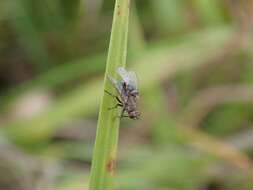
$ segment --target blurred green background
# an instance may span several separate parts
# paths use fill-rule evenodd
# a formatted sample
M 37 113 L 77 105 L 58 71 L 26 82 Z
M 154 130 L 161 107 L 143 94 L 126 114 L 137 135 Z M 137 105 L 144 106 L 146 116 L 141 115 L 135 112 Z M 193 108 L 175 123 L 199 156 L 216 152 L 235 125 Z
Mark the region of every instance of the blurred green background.
M 137 121 L 122 119 L 121 124 L 116 179 L 117 189 L 126 190 L 132 189 L 145 190 L 253 190 L 253 184 L 253 70 L 253 2 L 246 0 L 132 0 L 131 9 L 127 67 L 137 73 L 139 79 L 141 96 L 140 103 L 141 119 Z M 100 98 L 102 93 L 102 81 L 109 42 L 114 0 L 46 0 L 42 1 L 26 0 L 0 0 L 0 7 L 0 190 L 87 190 Z

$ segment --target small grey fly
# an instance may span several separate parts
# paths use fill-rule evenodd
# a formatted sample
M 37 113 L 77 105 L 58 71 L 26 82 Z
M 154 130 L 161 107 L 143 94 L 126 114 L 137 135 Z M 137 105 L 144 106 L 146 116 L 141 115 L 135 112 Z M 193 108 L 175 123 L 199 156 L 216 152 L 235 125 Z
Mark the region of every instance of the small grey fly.
M 119 95 L 120 96 L 116 96 L 107 91 L 104 91 L 108 94 L 116 98 L 116 99 L 118 103 L 113 107 L 109 109 L 112 109 L 119 107 L 122 107 L 122 111 L 120 117 L 120 118 L 124 117 L 128 117 L 132 119 L 139 119 L 140 115 L 140 113 L 137 109 L 137 105 L 139 97 L 139 95 L 137 83 L 137 78 L 135 72 L 131 71 L 126 71 L 124 67 L 120 67 L 117 69 L 117 73 L 121 76 L 122 80 L 118 81 L 110 76 L 107 77 L 116 89 Z M 126 111 L 127 115 L 123 115 Z

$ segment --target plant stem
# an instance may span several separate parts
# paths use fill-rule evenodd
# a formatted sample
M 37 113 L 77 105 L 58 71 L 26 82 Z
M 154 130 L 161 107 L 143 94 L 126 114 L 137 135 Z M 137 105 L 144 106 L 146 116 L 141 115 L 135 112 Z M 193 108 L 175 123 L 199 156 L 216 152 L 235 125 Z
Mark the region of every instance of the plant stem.
M 107 110 L 115 104 L 115 100 L 111 97 L 104 93 L 102 99 L 99 115 L 98 121 L 97 132 L 93 156 L 89 188 L 91 190 L 108 190 L 114 188 L 113 178 L 114 178 L 116 158 L 118 138 L 119 124 L 119 118 L 117 117 L 119 114 L 119 110 Z M 129 8 L 130 0 L 116 0 L 115 4 L 113 20 L 110 43 L 107 61 L 106 66 L 106 70 L 104 80 L 104 89 L 116 94 L 115 90 L 107 79 L 107 75 L 116 78 L 115 70 L 119 67 L 124 67 L 126 62 L 127 42 L 128 27 L 129 13 Z

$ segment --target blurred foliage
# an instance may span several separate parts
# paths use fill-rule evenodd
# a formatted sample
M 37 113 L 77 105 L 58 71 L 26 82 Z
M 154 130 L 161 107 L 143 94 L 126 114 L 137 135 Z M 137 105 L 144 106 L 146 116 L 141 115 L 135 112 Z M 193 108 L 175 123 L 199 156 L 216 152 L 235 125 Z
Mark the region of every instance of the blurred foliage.
M 182 190 L 186 189 L 213 190 L 253 190 L 252 149 L 253 95 L 252 84 L 253 68 L 252 46 L 253 2 L 245 0 L 240 1 L 226 0 L 137 0 L 131 2 L 128 60 L 127 67 L 136 72 L 138 76 L 141 96 L 140 103 L 141 118 L 138 122 L 123 118 L 120 133 L 120 152 L 118 161 L 117 180 L 118 189 L 170 189 Z M 23 0 L 1 0 L 0 5 L 0 151 L 0 189 L 44 189 L 48 190 L 63 189 L 83 190 L 87 188 L 90 167 L 102 84 L 101 77 L 104 73 L 110 34 L 114 1 L 90 0 L 47 0 L 43 1 Z

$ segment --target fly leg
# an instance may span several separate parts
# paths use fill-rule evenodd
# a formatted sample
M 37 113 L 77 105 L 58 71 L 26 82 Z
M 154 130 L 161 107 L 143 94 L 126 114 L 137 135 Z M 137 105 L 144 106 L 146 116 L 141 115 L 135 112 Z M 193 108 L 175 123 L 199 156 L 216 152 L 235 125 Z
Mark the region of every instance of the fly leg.
M 106 90 L 105 91 L 106 93 L 111 96 L 115 98 L 118 102 L 119 105 L 120 103 L 123 107 L 123 104 L 119 97 L 111 93 Z
M 125 111 L 124 107 L 121 112 L 120 119 L 126 116 L 124 116 Z
M 113 107 L 107 109 L 109 110 L 116 109 L 118 107 L 123 107 L 123 103 L 122 102 L 118 96 L 114 95 L 106 90 L 105 91 L 106 93 L 111 96 L 115 98 L 117 101 L 118 103 Z
M 113 97 L 115 97 L 117 96 L 113 94 L 106 90 L 104 90 L 107 94 Z
M 123 105 L 119 103 L 114 106 L 115 107 L 108 108 L 109 110 L 116 109 L 118 107 L 123 107 Z

